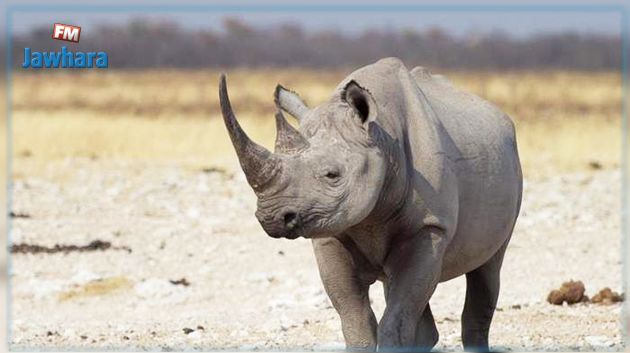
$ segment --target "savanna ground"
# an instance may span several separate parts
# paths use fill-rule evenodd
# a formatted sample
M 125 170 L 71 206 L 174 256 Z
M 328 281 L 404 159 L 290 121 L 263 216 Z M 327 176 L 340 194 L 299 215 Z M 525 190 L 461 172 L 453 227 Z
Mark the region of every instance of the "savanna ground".
M 52 249 L 26 247 L 11 256 L 11 347 L 17 349 L 39 348 L 232 349 L 338 349 L 344 347 L 339 322 L 321 286 L 309 242 L 269 239 L 254 219 L 255 198 L 241 174 L 220 116 L 217 89 L 218 71 L 97 71 L 86 73 L 19 74 L 14 78 L 13 97 L 12 244 L 37 245 Z M 614 73 L 543 72 L 445 72 L 450 81 L 497 104 L 515 120 L 526 181 L 521 215 L 505 259 L 501 296 L 491 333 L 491 344 L 500 349 L 622 350 L 621 304 L 603 305 L 589 303 L 555 306 L 546 303 L 547 293 L 569 279 L 583 280 L 589 297 L 605 286 L 621 292 L 620 183 L 620 77 Z M 335 85 L 350 71 L 266 70 L 229 70 L 228 83 L 236 114 L 252 138 L 270 148 L 274 138 L 272 91 L 278 82 L 297 91 L 311 106 L 325 101 Z M 465 290 L 463 278 L 441 284 L 431 302 L 441 336 L 437 349 L 460 350 L 459 321 Z M 382 290 L 376 285 L 370 293 L 377 316 L 383 312 Z M 53 248 L 57 245 L 84 245 L 100 240 L 86 248 Z

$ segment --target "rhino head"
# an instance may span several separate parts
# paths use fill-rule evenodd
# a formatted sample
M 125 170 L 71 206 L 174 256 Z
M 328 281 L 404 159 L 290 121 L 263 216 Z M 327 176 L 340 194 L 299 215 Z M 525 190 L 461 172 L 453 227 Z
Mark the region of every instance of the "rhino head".
M 258 197 L 256 216 L 266 233 L 272 237 L 294 239 L 299 237 L 312 238 L 336 235 L 364 220 L 375 207 L 383 185 L 387 169 L 387 162 L 379 146 L 378 140 L 380 129 L 375 121 L 378 110 L 372 95 L 352 80 L 333 95 L 330 101 L 310 110 L 296 94 L 278 86 L 275 93 L 277 136 L 273 153 L 252 141 L 243 130 L 236 119 L 228 97 L 225 75 L 220 80 L 220 103 L 225 124 L 248 182 Z M 299 120 L 301 132 L 290 125 L 283 116 L 282 109 Z

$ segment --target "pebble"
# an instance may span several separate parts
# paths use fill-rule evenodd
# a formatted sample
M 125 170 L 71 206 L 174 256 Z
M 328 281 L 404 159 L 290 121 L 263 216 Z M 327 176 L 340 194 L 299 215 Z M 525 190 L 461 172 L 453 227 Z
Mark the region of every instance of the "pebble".
M 610 341 L 608 337 L 604 336 L 587 336 L 583 339 L 590 345 L 594 347 L 608 347 L 612 346 L 615 342 Z

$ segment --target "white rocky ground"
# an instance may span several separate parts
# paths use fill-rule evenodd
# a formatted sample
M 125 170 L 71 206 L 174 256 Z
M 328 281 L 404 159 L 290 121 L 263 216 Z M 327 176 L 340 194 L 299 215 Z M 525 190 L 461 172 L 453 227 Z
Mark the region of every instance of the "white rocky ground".
M 11 348 L 16 349 L 68 348 L 133 349 L 261 349 L 266 350 L 343 349 L 343 341 L 339 321 L 322 288 L 308 240 L 274 240 L 265 235 L 254 218 L 255 198 L 239 172 L 202 171 L 175 164 L 74 159 L 51 163 L 34 177 L 17 177 L 13 190 L 13 242 L 43 245 L 68 244 L 83 245 L 98 239 L 132 249 L 48 254 L 14 254 L 11 259 Z M 620 204 L 620 178 L 618 170 L 602 170 L 555 177 L 536 182 L 526 182 L 522 212 L 504 262 L 502 290 L 491 333 L 491 343 L 495 348 L 519 350 L 622 350 L 620 317 L 621 305 L 580 304 L 571 306 L 553 306 L 545 302 L 548 292 L 570 278 L 584 281 L 589 296 L 605 286 L 621 291 Z M 465 290 L 462 277 L 440 285 L 431 303 L 441 334 L 438 350 L 460 350 L 459 319 Z M 378 316 L 384 307 L 380 286 L 375 285 L 371 296 Z M 187 279 L 189 286 L 172 284 L 169 280 Z M 28 170 L 29 158 L 16 161 Z

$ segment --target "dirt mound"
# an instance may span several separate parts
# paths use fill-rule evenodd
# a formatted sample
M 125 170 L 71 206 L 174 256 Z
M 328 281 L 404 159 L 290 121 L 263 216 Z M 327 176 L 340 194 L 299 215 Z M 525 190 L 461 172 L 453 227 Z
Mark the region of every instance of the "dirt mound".
M 567 282 L 564 282 L 560 288 L 556 290 L 552 290 L 547 297 L 547 301 L 552 304 L 557 305 L 561 305 L 565 302 L 568 304 L 573 304 L 585 301 L 588 301 L 588 297 L 584 296 L 585 291 L 585 287 L 582 281 L 575 281 L 571 280 Z
M 624 295 L 611 290 L 608 286 L 601 290 L 589 300 L 589 297 L 585 295 L 585 287 L 582 281 L 576 281 L 570 280 L 569 282 L 564 282 L 560 288 L 556 290 L 552 290 L 548 295 L 547 300 L 550 304 L 561 305 L 565 302 L 568 304 L 573 304 L 583 302 L 588 302 L 596 304 L 609 305 L 624 301 Z
M 614 303 L 621 302 L 624 300 L 624 296 L 622 293 L 621 295 L 607 287 L 599 291 L 599 293 L 592 297 L 591 302 L 606 305 L 610 305 Z

